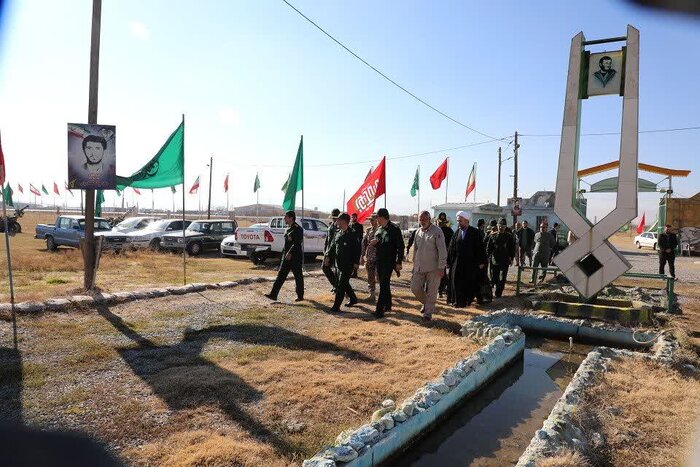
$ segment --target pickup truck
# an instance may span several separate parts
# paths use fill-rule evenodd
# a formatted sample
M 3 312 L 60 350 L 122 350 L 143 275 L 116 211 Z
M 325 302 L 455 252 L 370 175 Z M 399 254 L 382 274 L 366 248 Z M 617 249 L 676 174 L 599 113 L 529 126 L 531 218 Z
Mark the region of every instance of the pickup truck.
M 237 225 L 236 221 L 217 219 L 209 220 L 195 220 L 188 226 L 184 233 L 184 239 L 182 229 L 178 232 L 168 233 L 163 235 L 160 247 L 166 250 L 182 250 L 183 246 L 191 256 L 196 256 L 205 250 L 218 250 L 223 239 L 235 232 Z
M 280 258 L 284 245 L 284 234 L 287 228 L 283 217 L 274 217 L 266 225 L 259 227 L 240 228 L 236 231 L 235 239 L 241 249 L 255 264 L 259 264 L 270 258 Z M 310 218 L 296 219 L 304 229 L 304 251 L 307 258 L 312 259 L 323 253 L 325 241 L 327 235 L 328 225 L 321 220 Z
M 85 218 L 82 216 L 59 216 L 53 225 L 49 224 L 37 224 L 35 230 L 35 238 L 46 241 L 47 250 L 54 251 L 60 246 L 66 246 L 75 248 L 79 248 L 81 239 L 85 237 Z M 127 238 L 125 234 L 114 232 L 108 220 L 101 218 L 94 218 L 94 235 L 104 237 L 103 244 L 103 250 L 119 250 L 125 245 Z

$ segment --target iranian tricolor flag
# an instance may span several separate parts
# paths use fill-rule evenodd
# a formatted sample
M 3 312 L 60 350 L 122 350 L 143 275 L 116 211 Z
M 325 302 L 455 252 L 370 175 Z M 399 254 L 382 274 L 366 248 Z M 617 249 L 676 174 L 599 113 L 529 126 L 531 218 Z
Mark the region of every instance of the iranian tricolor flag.
M 224 181 L 224 190 L 227 194 L 228 193 L 229 187 L 229 174 L 227 174 Z
M 139 189 L 134 187 L 132 187 L 132 188 L 137 195 L 141 195 L 141 193 Z
M 55 194 L 60 196 L 60 194 L 58 186 L 56 182 L 53 182 L 53 190 Z
M 466 201 L 469 195 L 475 190 L 476 186 L 476 163 L 475 163 L 472 168 L 471 172 L 468 179 L 465 196 L 465 201 Z
M 200 177 L 198 176 L 194 182 L 192 186 L 189 191 L 189 194 L 196 194 L 199 188 L 200 184 Z
M 35 187 L 31 184 L 30 183 L 29 188 L 30 192 L 36 196 L 41 196 L 41 192 Z
M 18 190 L 21 192 L 19 193 L 24 193 L 24 191 L 22 185 L 18 183 Z

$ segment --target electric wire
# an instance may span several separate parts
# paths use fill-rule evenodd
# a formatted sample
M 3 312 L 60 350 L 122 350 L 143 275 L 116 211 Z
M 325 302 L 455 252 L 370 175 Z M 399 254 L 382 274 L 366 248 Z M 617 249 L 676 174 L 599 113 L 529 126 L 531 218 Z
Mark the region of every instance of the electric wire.
M 456 124 L 478 134 L 491 139 L 491 141 L 501 141 L 502 139 L 496 138 L 459 121 L 429 103 L 404 87 L 395 81 L 373 65 L 368 62 L 341 42 L 319 25 L 294 6 L 287 0 L 281 0 L 297 13 L 316 28 L 333 41 L 353 56 L 386 80 L 425 106 Z
M 674 128 L 660 129 L 642 130 L 638 131 L 639 134 L 646 133 L 661 133 L 665 132 L 688 131 L 693 131 L 700 130 L 700 126 L 693 126 L 689 127 L 684 127 Z M 579 136 L 603 136 L 620 135 L 622 132 L 601 132 L 599 133 L 585 133 Z M 560 137 L 562 134 L 520 134 L 519 132 L 519 136 L 526 137 Z

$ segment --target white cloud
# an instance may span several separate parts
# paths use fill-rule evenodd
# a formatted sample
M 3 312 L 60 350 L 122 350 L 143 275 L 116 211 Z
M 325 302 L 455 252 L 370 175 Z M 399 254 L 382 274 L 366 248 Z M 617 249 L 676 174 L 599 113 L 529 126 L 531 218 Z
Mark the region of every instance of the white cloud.
M 223 124 L 228 126 L 232 128 L 237 128 L 240 123 L 240 119 L 239 115 L 235 109 L 228 107 L 220 110 L 219 115 L 220 120 Z
M 136 20 L 131 20 L 128 24 L 129 31 L 132 36 L 140 40 L 148 40 L 150 36 L 150 33 L 146 26 L 141 22 Z

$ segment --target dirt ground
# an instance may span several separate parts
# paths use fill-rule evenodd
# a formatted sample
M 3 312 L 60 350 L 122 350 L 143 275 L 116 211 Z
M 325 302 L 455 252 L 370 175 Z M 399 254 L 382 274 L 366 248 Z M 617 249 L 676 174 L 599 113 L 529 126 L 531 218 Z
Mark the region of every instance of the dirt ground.
M 270 284 L 258 284 L 234 289 L 160 298 L 83 312 L 51 313 L 19 318 L 19 353 L 9 348 L 1 349 L 0 419 L 22 421 L 31 426 L 53 429 L 78 429 L 100 439 L 123 458 L 136 465 L 295 465 L 334 439 L 343 430 L 361 425 L 386 397 L 399 401 L 477 348 L 476 344 L 457 335 L 461 324 L 480 310 L 442 308 L 429 325 L 424 325 L 403 279 L 396 285 L 395 311 L 377 322 L 369 313 L 371 305 L 365 303 L 343 314 L 328 314 L 324 310 L 332 299 L 324 278 L 307 279 L 307 303 L 270 303 L 261 295 L 268 291 Z M 9 342 L 10 323 L 1 322 L 3 344 Z M 292 284 L 287 283 L 280 298 L 293 299 Z

